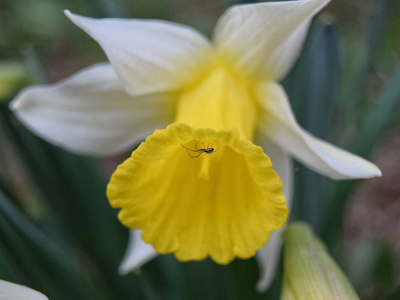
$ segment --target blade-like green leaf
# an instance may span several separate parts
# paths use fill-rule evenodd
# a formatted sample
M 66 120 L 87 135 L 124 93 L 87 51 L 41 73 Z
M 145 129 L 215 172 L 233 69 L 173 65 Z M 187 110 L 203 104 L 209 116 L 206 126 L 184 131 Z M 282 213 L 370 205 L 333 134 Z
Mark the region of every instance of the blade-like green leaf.
M 337 31 L 329 17 L 323 15 L 313 23 L 303 51 L 298 61 L 289 76 L 285 79 L 284 84 L 293 106 L 297 119 L 302 126 L 316 136 L 323 139 L 327 139 L 331 130 L 340 79 L 340 45 Z M 324 208 L 324 197 L 326 193 L 326 179 L 309 169 L 297 164 L 294 206 L 292 212 L 291 218 L 305 220 L 313 225 L 314 230 L 319 232 L 322 218 L 321 212 Z
M 9 280 L 13 282 L 26 282 L 26 280 L 22 273 L 19 269 L 17 265 L 12 258 L 9 252 L 6 248 L 4 244 L 3 246 L 4 241 L 2 242 L 0 241 L 0 278 L 7 278 L 7 280 Z
M 400 67 L 391 81 L 381 92 L 374 106 L 370 107 L 369 111 L 360 129 L 358 137 L 349 148 L 350 151 L 363 157 L 368 157 L 372 150 L 376 142 L 393 123 L 397 118 L 400 107 Z M 344 181 L 335 185 L 329 200 L 329 204 L 326 210 L 326 221 L 324 225 L 324 239 L 329 247 L 333 246 L 336 239 L 339 233 L 344 207 L 351 192 L 355 185 L 355 181 Z
M 351 54 L 351 57 L 348 57 L 348 64 L 344 65 L 345 77 L 343 81 L 343 88 L 341 98 L 341 105 L 346 115 L 346 122 L 347 126 L 354 126 L 359 121 L 362 111 L 360 108 L 366 99 L 365 94 L 365 87 L 372 64 L 385 29 L 390 20 L 390 15 L 396 10 L 395 7 L 399 5 L 397 0 L 376 0 L 374 4 L 373 15 L 371 20 L 367 25 L 366 36 L 365 40 L 352 51 L 349 47 L 346 52 Z M 353 41 L 349 41 L 349 44 L 352 45 Z
M 118 266 L 123 256 L 127 242 L 127 230 L 118 221 L 115 211 L 111 208 L 105 195 L 106 183 L 100 175 L 91 159 L 74 155 L 51 145 L 34 136 L 17 121 L 4 106 L 1 118 L 10 137 L 17 147 L 36 184 L 45 197 L 48 206 L 54 209 L 56 215 L 73 244 L 77 244 L 91 259 L 94 264 L 100 269 L 107 284 L 113 288 L 115 295 L 122 297 L 128 297 L 140 291 L 139 283 L 135 275 L 119 276 L 117 272 Z
M 106 285 L 97 279 L 95 280 L 87 273 L 80 263 L 77 262 L 70 253 L 59 247 L 49 239 L 22 215 L 11 203 L 7 196 L 0 190 L 0 231 L 4 245 L 13 252 L 10 252 L 14 259 L 29 276 L 31 280 L 42 286 L 41 290 L 46 291 L 45 293 L 49 295 L 57 295 L 58 299 L 67 299 L 68 295 L 80 299 L 88 299 L 91 297 L 102 297 L 111 293 L 105 289 Z
M 400 297 L 400 285 L 398 285 L 393 291 L 389 292 L 387 296 L 383 299 L 388 300 L 398 300 Z

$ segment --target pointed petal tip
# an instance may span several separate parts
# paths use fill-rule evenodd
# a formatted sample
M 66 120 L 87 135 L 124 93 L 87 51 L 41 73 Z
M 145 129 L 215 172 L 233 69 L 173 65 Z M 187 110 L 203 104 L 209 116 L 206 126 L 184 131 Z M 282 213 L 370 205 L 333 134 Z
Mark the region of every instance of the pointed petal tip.
M 64 9 L 64 13 L 66 17 L 72 21 L 73 16 L 74 17 L 73 13 L 71 13 L 69 9 Z
M 73 14 L 70 10 L 66 9 L 64 9 L 64 13 L 67 18 L 73 23 L 77 26 L 79 27 L 81 26 L 77 23 L 79 23 L 79 19 L 78 19 L 80 16 Z
M 382 171 L 373 163 L 361 157 L 359 157 L 351 153 L 349 154 L 353 156 L 358 160 L 356 161 L 361 162 L 360 166 L 359 166 L 357 171 L 347 172 L 342 172 L 342 174 L 335 176 L 330 176 L 331 178 L 340 180 L 347 179 L 370 179 L 380 177 L 382 177 Z
M 18 98 L 15 99 L 9 103 L 9 106 L 8 106 L 10 110 L 15 112 L 16 111 L 21 108 L 22 104 L 21 106 L 21 100 L 20 102 Z
M 222 51 L 242 73 L 266 79 L 281 81 L 292 67 L 299 55 L 307 33 L 309 25 L 313 17 L 328 4 L 331 0 L 300 0 L 298 1 L 274 1 L 238 4 L 230 6 L 218 20 L 214 33 L 214 40 L 218 51 Z
M 382 177 L 382 175 L 383 175 L 381 170 L 376 165 L 371 163 L 372 164 L 371 169 L 371 173 L 369 177 L 365 177 L 367 178 Z
M 131 229 L 129 233 L 129 240 L 126 252 L 122 260 L 118 269 L 118 273 L 121 275 L 125 275 L 138 269 L 149 261 L 158 256 L 158 254 L 151 245 L 147 244 L 143 241 L 141 237 L 142 231 L 140 230 L 133 230 Z
M 266 289 L 266 287 L 261 283 L 263 282 L 257 282 L 256 287 L 256 291 L 259 293 L 263 293 Z
M 53 144 L 74 153 L 99 157 L 113 155 L 127 151 L 131 151 L 133 145 L 143 140 L 143 138 L 156 129 L 164 127 L 169 123 L 173 113 L 170 108 L 175 98 L 175 94 L 159 94 L 133 98 L 124 91 L 113 69 L 110 64 L 100 63 L 84 69 L 64 80 L 54 84 L 28 87 L 19 92 L 9 105 L 10 109 L 21 123 L 33 133 Z M 114 99 L 111 104 L 109 99 Z
M 64 9 L 64 13 L 67 18 L 73 23 L 77 26 L 81 28 L 86 31 L 86 27 L 83 27 L 82 23 L 82 19 L 92 19 L 89 17 L 81 16 L 73 13 L 69 10 L 68 9 Z
M 35 87 L 27 87 L 20 91 L 15 97 L 9 104 L 8 106 L 10 110 L 14 112 L 14 113 L 20 111 L 24 108 L 26 107 L 29 102 L 26 98 L 26 94 L 32 91 Z
M 255 289 L 256 289 L 256 292 L 261 294 L 266 292 L 271 286 L 274 279 L 275 274 L 276 270 L 274 270 L 274 272 L 266 278 L 261 278 L 257 281 Z
M 382 176 L 382 173 L 376 165 L 367 160 L 320 139 L 314 136 L 299 126 L 295 118 L 285 91 L 280 85 L 270 81 L 261 84 L 257 92 L 257 96 L 260 101 L 260 105 L 265 109 L 265 113 L 264 120 L 268 119 L 267 125 L 262 128 L 264 134 L 285 151 L 311 169 L 317 172 L 336 180 L 353 179 L 364 179 L 378 177 Z
M 132 269 L 127 267 L 128 266 L 123 263 L 119 266 L 118 271 L 119 275 L 123 276 L 128 274 L 131 270 L 132 272 Z
M 258 250 L 256 257 L 260 273 L 259 278 L 256 284 L 256 291 L 259 293 L 263 293 L 267 291 L 272 284 L 275 277 L 279 259 L 280 255 L 281 245 L 281 236 L 282 230 L 272 233 L 268 242 L 262 249 Z
M 89 35 L 100 45 L 116 71 L 120 81 L 128 93 L 135 96 L 177 91 L 187 82 L 191 80 L 203 62 L 210 48 L 210 43 L 203 35 L 190 27 L 166 21 L 119 18 L 94 18 L 71 13 L 68 9 L 63 11 L 69 20 Z
M 118 273 L 122 276 L 129 274 L 130 272 L 134 272 L 139 269 L 145 264 L 157 256 L 159 256 L 157 252 L 151 248 L 145 248 L 141 249 L 137 248 L 129 250 L 129 249 L 118 268 Z

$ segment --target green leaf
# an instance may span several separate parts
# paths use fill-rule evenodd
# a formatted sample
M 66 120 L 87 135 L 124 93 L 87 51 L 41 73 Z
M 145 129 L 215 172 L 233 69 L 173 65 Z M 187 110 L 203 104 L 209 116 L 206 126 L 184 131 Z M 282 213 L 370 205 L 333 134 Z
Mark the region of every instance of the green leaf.
M 346 124 L 349 126 L 355 126 L 361 116 L 356 114 L 363 112 L 360 109 L 366 99 L 365 94 L 365 85 L 368 84 L 368 77 L 378 48 L 383 38 L 384 31 L 389 23 L 391 14 L 396 10 L 395 6 L 399 4 L 397 0 L 376 0 L 372 12 L 374 12 L 372 18 L 367 25 L 366 38 L 361 40 L 361 44 L 354 46 L 353 41 L 348 41 L 349 47 L 346 52 L 352 54 L 346 61 L 344 68 L 345 77 L 343 81 L 343 89 L 341 97 L 341 104 L 346 114 Z M 358 41 L 361 39 L 354 39 Z
M 389 292 L 387 296 L 383 299 L 388 300 L 396 300 L 400 299 L 400 285 L 398 285 L 393 291 Z
M 400 69 L 399 67 L 393 78 L 381 92 L 377 100 L 374 105 L 370 107 L 366 117 L 359 131 L 357 138 L 349 148 L 349 151 L 354 153 L 362 157 L 368 157 L 372 150 L 375 144 L 391 125 L 396 121 L 400 107 Z M 329 247 L 333 246 L 338 236 L 344 208 L 348 198 L 355 185 L 356 181 L 345 181 L 336 184 L 330 196 L 329 203 L 325 212 L 326 220 L 324 227 L 324 239 Z
M 92 297 L 98 297 L 111 293 L 105 289 L 106 285 L 97 279 L 95 281 L 74 257 L 49 239 L 22 215 L 12 204 L 4 192 L 0 191 L 0 229 L 1 239 L 15 261 L 30 279 L 38 285 L 39 289 L 45 291 L 49 296 L 53 295 L 58 299 L 67 299 L 71 297 L 75 299 L 89 299 Z
M 118 266 L 123 257 L 128 237 L 128 230 L 119 223 L 116 211 L 111 208 L 105 195 L 106 187 L 106 182 L 100 175 L 93 160 L 85 157 L 74 155 L 47 143 L 35 136 L 22 126 L 8 110 L 3 106 L 0 119 L 12 140 L 15 144 L 34 181 L 44 196 L 47 206 L 54 210 L 59 223 L 63 226 L 63 231 L 67 232 L 67 238 L 74 244 L 78 245 L 91 261 L 101 272 L 109 287 L 114 290 L 114 294 L 124 298 L 136 294 L 141 293 L 138 278 L 132 274 L 125 276 L 120 276 L 117 272 Z M 46 230 L 51 232 L 51 227 Z
M 11 281 L 14 282 L 26 282 L 26 280 L 19 269 L 17 265 L 13 259 L 3 243 L 5 243 L 0 241 L 0 278 L 6 278 Z
M 345 267 L 350 278 L 357 290 L 367 289 L 372 287 L 376 290 L 380 290 L 379 294 L 383 295 L 386 292 L 394 287 L 395 279 L 395 257 L 391 252 L 389 247 L 387 246 L 381 241 L 375 239 L 363 238 L 358 241 L 356 245 L 352 247 L 349 257 L 346 261 Z
M 328 138 L 331 130 L 338 92 L 338 88 L 340 80 L 340 44 L 337 30 L 328 16 L 322 15 L 313 24 L 300 57 L 290 75 L 285 79 L 284 84 L 298 121 L 304 128 L 316 136 L 325 140 Z M 294 203 L 291 218 L 308 221 L 318 233 L 323 219 L 320 212 L 324 210 L 326 187 L 326 179 L 320 175 L 296 163 L 296 179 Z
M 20 88 L 24 86 L 30 82 L 30 78 L 29 73 L 27 69 L 21 62 L 15 61 L 0 61 L 0 102 L 7 100 L 15 94 Z

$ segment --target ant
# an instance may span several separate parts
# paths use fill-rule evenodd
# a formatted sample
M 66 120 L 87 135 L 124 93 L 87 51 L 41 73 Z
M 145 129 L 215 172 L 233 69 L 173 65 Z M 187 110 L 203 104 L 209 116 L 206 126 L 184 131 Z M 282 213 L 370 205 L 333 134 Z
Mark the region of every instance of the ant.
M 187 151 L 188 155 L 192 158 L 197 158 L 202 154 L 204 153 L 209 154 L 214 153 L 218 151 L 218 149 L 215 150 L 213 147 L 213 145 L 212 143 L 210 148 L 208 143 L 206 147 L 203 141 L 203 148 L 198 149 L 197 146 L 197 142 L 195 145 L 195 149 L 191 149 L 184 146 L 185 145 L 180 144 L 183 148 L 187 149 Z M 189 151 L 196 153 L 198 154 L 196 155 L 191 155 Z

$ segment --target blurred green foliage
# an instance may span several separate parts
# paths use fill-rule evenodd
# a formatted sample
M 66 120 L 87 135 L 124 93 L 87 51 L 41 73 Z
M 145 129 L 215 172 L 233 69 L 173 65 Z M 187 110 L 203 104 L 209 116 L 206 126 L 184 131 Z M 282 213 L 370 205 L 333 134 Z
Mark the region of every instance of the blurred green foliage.
M 27 69 L 25 65 L 18 61 L 0 61 L 0 101 L 4 101 L 14 95 L 15 91 L 31 83 L 29 74 Z
M 258 294 L 254 289 L 259 274 L 255 260 L 237 260 L 228 266 L 219 266 L 209 260 L 201 262 L 179 263 L 171 256 L 161 256 L 148 263 L 137 272 L 126 276 L 118 276 L 117 269 L 127 244 L 127 230 L 120 225 L 105 196 L 106 177 L 99 169 L 98 161 L 74 155 L 50 145 L 33 135 L 16 120 L 7 108 L 7 102 L 23 85 L 57 80 L 63 78 L 84 66 L 106 59 L 99 46 L 64 17 L 63 9 L 94 17 L 128 17 L 164 19 L 192 25 L 209 36 L 217 18 L 232 1 L 136 0 L 8 0 L 0 2 L 0 61 L 0 85 L 2 74 L 13 75 L 6 67 L 10 60 L 18 61 L 17 84 L 6 83 L 8 93 L 1 94 L 0 139 L 2 150 L 0 154 L 0 278 L 28 285 L 45 293 L 53 299 L 280 299 L 282 268 L 278 272 L 273 285 L 266 293 Z M 332 15 L 322 15 L 314 21 L 301 56 L 292 71 L 283 82 L 291 100 L 297 119 L 301 125 L 318 137 L 329 140 L 364 157 L 369 157 L 390 126 L 394 124 L 399 113 L 400 93 L 400 40 L 398 34 L 400 23 L 400 6 L 397 0 L 358 0 L 350 3 L 338 0 L 328 7 L 339 20 L 340 30 Z M 291 220 L 306 220 L 327 244 L 329 250 L 341 265 L 345 262 L 342 247 L 342 225 L 344 211 L 356 181 L 333 182 L 296 163 L 295 194 Z M 345 269 L 356 288 L 362 290 L 372 285 L 378 286 L 379 296 L 387 295 L 388 299 L 397 299 L 395 258 L 385 245 L 369 241 L 361 241 L 354 253 L 350 253 L 352 264 Z M 18 179 L 10 168 L 10 160 L 14 162 Z

